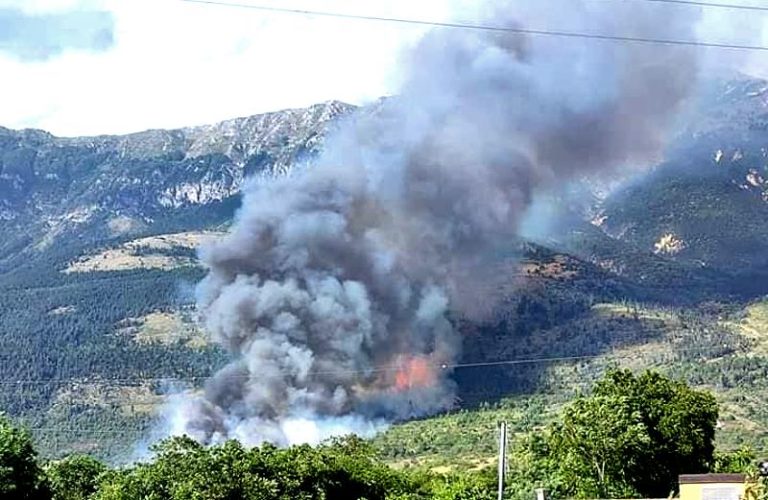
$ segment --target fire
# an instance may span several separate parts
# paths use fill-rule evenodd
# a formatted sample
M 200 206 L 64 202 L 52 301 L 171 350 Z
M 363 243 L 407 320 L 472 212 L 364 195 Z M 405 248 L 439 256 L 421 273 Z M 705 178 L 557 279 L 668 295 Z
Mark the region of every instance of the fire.
M 398 392 L 406 391 L 413 388 L 428 387 L 435 385 L 438 380 L 438 374 L 435 365 L 427 358 L 422 356 L 402 355 L 395 361 L 394 390 Z

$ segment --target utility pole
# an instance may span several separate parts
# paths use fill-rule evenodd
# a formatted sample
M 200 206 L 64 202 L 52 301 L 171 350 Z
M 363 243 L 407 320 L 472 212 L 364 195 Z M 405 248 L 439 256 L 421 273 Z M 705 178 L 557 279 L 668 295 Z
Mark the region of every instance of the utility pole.
M 499 448 L 498 471 L 498 500 L 503 500 L 504 492 L 504 487 L 506 468 L 506 446 L 507 442 L 506 433 L 506 422 L 500 422 Z

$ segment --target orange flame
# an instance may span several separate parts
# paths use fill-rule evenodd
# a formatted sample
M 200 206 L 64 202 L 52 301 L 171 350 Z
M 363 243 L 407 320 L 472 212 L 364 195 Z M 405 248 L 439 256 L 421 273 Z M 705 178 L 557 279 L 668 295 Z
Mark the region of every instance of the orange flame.
M 428 358 L 421 356 L 401 355 L 395 362 L 396 369 L 394 377 L 394 391 L 401 392 L 414 388 L 425 387 L 429 387 L 436 384 L 438 380 L 438 375 L 436 367 L 432 364 Z

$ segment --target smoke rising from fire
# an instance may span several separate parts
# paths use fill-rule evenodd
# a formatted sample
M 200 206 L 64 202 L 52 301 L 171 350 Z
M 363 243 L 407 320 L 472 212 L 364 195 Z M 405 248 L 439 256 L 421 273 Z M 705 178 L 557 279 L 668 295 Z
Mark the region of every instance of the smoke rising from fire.
M 254 180 L 244 191 L 243 205 L 229 236 L 201 251 L 209 272 L 198 288 L 198 304 L 213 339 L 231 352 L 234 360 L 208 382 L 203 395 L 175 405 L 177 429 L 207 443 L 235 436 L 253 444 L 265 441 L 284 444 L 362 429 L 375 430 L 383 421 L 426 414 L 450 407 L 455 399 L 448 367 L 460 356 L 461 340 L 447 318 L 448 311 L 460 311 L 483 290 L 476 282 L 497 249 L 514 241 L 519 223 L 535 195 L 570 180 L 632 164 L 646 163 L 658 157 L 674 114 L 695 83 L 696 67 L 695 48 L 524 36 L 494 32 L 439 29 L 430 33 L 405 57 L 403 84 L 397 96 L 356 114 L 327 142 L 324 154 L 310 167 L 283 178 Z M 566 1 L 495 4 L 484 22 L 498 26 L 554 27 L 552 13 L 557 11 L 569 29 L 585 32 L 682 39 L 695 37 L 696 10 L 673 17 L 659 4 Z

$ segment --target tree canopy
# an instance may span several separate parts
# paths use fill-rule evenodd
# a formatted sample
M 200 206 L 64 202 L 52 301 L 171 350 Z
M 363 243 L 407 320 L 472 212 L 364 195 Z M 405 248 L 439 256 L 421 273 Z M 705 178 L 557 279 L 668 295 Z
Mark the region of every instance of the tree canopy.
M 107 468 L 103 463 L 87 455 L 73 455 L 61 460 L 52 462 L 44 469 L 48 479 L 50 488 L 53 494 L 53 500 L 87 500 L 98 491 L 100 481 Z
M 43 477 L 43 473 L 37 461 L 37 455 L 34 449 L 31 437 L 29 433 L 15 426 L 4 416 L 0 413 L 0 498 L 11 498 L 21 500 L 29 500 L 48 499 L 49 495 Z
M 714 441 L 718 410 L 717 403 L 711 394 L 690 388 L 685 384 L 651 371 L 636 375 L 628 370 L 614 370 L 597 383 L 591 396 L 579 398 L 564 410 L 561 421 L 554 425 L 550 432 L 550 457 L 559 473 L 558 484 L 565 495 L 608 497 L 642 496 L 656 498 L 666 497 L 676 489 L 678 474 L 707 472 L 715 465 Z

